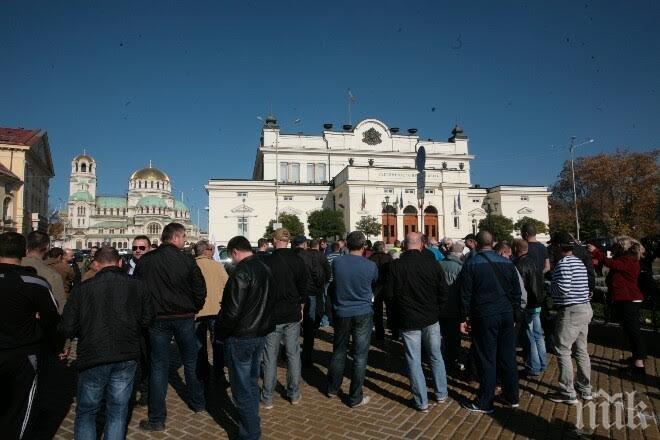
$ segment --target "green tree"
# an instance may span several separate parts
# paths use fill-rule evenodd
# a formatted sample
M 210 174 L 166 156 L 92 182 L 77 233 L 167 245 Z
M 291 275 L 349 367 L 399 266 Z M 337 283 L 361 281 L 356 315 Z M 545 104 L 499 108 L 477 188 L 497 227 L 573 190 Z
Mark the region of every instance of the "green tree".
M 345 233 L 345 227 L 343 217 L 343 213 L 339 210 L 327 209 L 316 210 L 310 213 L 308 217 L 308 227 L 309 233 L 312 238 L 323 238 L 341 236 Z
M 547 233 L 547 227 L 545 223 L 538 220 L 530 217 L 524 216 L 513 225 L 514 230 L 520 231 L 523 225 L 528 224 L 532 224 L 536 229 L 537 233 Z
M 513 240 L 512 233 L 514 229 L 513 221 L 509 218 L 498 214 L 492 214 L 478 223 L 479 230 L 486 230 L 492 233 L 495 242 L 504 241 L 508 241 L 510 244 Z
M 297 215 L 293 214 L 285 213 L 280 213 L 278 218 L 278 222 L 282 224 L 282 227 L 288 229 L 292 237 L 304 234 L 304 224 L 300 220 Z M 265 232 L 264 235 L 265 238 L 271 238 L 274 231 L 273 225 L 275 222 L 275 220 L 270 220 Z
M 381 232 L 382 225 L 378 221 L 377 217 L 371 216 L 363 216 L 356 224 L 356 230 L 362 232 L 366 235 L 367 239 L 371 236 L 380 236 Z

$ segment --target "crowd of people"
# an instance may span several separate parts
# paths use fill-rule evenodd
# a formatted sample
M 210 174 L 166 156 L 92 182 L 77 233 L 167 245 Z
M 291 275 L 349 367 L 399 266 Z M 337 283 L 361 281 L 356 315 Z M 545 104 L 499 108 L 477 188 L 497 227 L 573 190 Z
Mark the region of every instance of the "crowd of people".
M 363 391 L 371 342 L 387 338 L 402 344 L 413 409 L 425 412 L 449 399 L 447 375 L 471 376 L 480 383 L 474 400 L 460 402 L 468 412 L 493 413 L 495 400 L 509 407 L 520 406 L 519 374 L 536 378 L 548 368 L 548 351 L 557 355 L 559 391 L 548 394 L 548 400 L 570 404 L 592 399 L 590 361 L 587 345 L 595 280 L 593 252 L 589 253 L 567 233 L 554 233 L 548 246 L 537 241 L 534 225 L 523 225 L 519 240 L 495 243 L 490 232 L 484 230 L 460 240 L 445 239 L 438 242 L 414 231 L 390 247 L 379 241 L 372 245 L 358 230 L 332 243 L 292 235 L 284 228 L 275 230 L 269 240 L 260 239 L 255 249 L 244 236 L 233 237 L 226 246 L 232 261 L 230 273 L 215 259 L 217 248 L 204 239 L 193 246 L 194 257 L 183 252 L 187 234 L 183 225 L 171 222 L 162 230 L 161 245 L 153 249 L 147 236 L 134 237 L 131 258 L 125 261 L 110 245 L 94 249 L 91 259 L 78 265 L 70 249 L 51 248 L 47 234 L 34 231 L 26 236 L 11 232 L 0 234 L 0 384 L 0 430 L 6 438 L 31 438 L 40 394 L 48 391 L 41 379 L 49 364 L 66 359 L 75 341 L 77 375 L 75 439 L 94 439 L 97 435 L 97 418 L 103 406 L 105 416 L 104 439 L 124 439 L 130 403 L 148 406 L 148 418 L 138 423 L 143 432 L 164 431 L 167 420 L 166 401 L 172 341 L 176 344 L 183 367 L 189 407 L 195 414 L 206 413 L 205 386 L 211 380 L 231 389 L 231 399 L 239 416 L 239 438 L 261 438 L 260 410 L 273 409 L 280 350 L 284 351 L 287 397 L 291 405 L 302 404 L 302 370 L 315 364 L 314 345 L 318 328 L 333 325 L 332 355 L 327 370 L 325 394 L 330 400 L 340 395 L 351 341 L 352 372 L 346 401 L 352 409 L 369 404 L 371 397 Z M 644 374 L 645 347 L 640 328 L 640 306 L 644 296 L 637 285 L 645 247 L 631 237 L 618 237 L 609 255 L 603 252 L 596 263 L 608 268 L 607 284 L 632 350 L 629 373 Z M 427 362 L 432 378 L 433 398 L 430 402 L 423 363 Z M 521 344 L 525 367 L 519 372 L 516 360 L 516 346 Z M 555 312 L 552 330 L 547 326 L 549 303 Z M 572 357 L 577 361 L 577 375 L 573 372 Z M 461 343 L 469 339 L 469 351 Z

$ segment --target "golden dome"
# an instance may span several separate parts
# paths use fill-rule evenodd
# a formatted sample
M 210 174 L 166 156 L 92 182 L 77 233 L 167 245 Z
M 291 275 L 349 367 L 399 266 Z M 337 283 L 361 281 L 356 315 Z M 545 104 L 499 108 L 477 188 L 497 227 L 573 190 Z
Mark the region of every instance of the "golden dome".
M 157 169 L 150 166 L 136 171 L 131 175 L 130 180 L 139 180 L 162 181 L 170 181 L 169 177 L 163 172 Z

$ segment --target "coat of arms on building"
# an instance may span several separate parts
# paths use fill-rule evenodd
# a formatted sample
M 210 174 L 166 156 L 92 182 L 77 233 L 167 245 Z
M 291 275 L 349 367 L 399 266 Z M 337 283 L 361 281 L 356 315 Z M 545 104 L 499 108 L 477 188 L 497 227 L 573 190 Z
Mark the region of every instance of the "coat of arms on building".
M 372 146 L 379 144 L 382 142 L 381 138 L 381 134 L 373 128 L 370 128 L 370 129 L 364 132 L 364 136 L 362 140 L 365 143 Z

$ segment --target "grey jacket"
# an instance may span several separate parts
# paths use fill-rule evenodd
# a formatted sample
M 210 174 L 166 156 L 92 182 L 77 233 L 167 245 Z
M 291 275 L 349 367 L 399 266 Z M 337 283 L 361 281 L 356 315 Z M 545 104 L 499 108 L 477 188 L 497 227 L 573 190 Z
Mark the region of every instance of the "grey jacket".
M 463 266 L 463 262 L 459 257 L 452 253 L 449 253 L 445 259 L 439 262 L 445 274 L 446 281 L 449 286 L 449 292 L 447 300 L 442 310 L 441 311 L 440 318 L 445 319 L 459 319 L 460 315 L 460 283 L 459 276 Z

